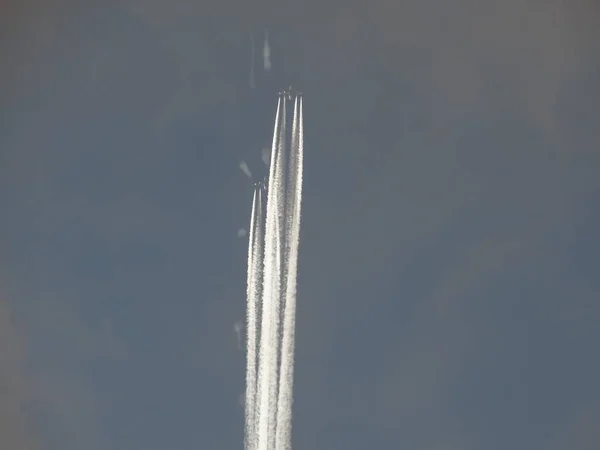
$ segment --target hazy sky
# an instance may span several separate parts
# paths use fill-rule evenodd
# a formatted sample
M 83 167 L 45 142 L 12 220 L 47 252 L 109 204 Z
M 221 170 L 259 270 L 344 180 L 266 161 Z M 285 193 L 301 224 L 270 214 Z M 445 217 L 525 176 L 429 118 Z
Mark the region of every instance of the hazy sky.
M 585 450 L 600 448 L 600 327 L 600 105 L 600 10 L 594 0 L 493 0 L 255 1 L 128 0 L 98 2 L 11 0 L 0 5 L 0 448 L 8 450 L 242 449 L 244 354 L 238 348 L 234 324 L 244 318 L 247 238 L 236 233 L 248 225 L 253 185 L 238 167 L 242 158 L 257 178 L 265 175 L 260 149 L 270 145 L 278 90 L 292 83 L 304 91 L 305 175 L 299 267 L 293 443 L 295 450 L 416 449 L 430 450 L 513 449 Z M 263 71 L 262 50 L 267 28 L 272 70 Z M 252 31 L 255 42 L 253 90 L 250 85 Z

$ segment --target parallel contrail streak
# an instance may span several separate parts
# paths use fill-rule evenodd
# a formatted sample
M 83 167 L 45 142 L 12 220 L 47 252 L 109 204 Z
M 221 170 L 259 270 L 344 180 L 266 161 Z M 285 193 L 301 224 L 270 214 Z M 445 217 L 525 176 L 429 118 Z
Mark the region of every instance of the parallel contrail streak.
M 277 190 L 278 186 L 276 172 L 276 162 L 279 158 L 278 152 L 279 148 L 278 144 L 280 121 L 281 99 L 278 104 L 273 140 L 268 189 L 266 219 L 263 295 L 261 337 L 259 359 L 260 357 L 258 387 L 259 391 L 258 420 L 258 450 L 271 450 L 269 444 L 269 431 L 271 427 L 271 409 L 277 405 L 272 405 L 272 386 L 277 383 L 272 378 L 277 376 L 272 367 L 277 353 L 277 340 L 273 341 L 274 311 L 279 300 L 279 282 L 278 278 L 279 272 L 276 267 L 278 250 L 277 241 Z
M 295 188 L 296 172 L 298 132 L 297 113 L 298 115 L 298 98 L 296 98 L 294 104 L 291 139 L 290 154 L 288 166 L 287 182 L 285 200 L 285 254 L 284 258 L 285 262 L 285 270 L 283 274 L 284 280 L 288 279 L 291 238 L 292 222 L 294 211 Z M 285 306 L 285 297 L 283 302 Z
M 262 219 L 260 212 L 259 199 L 260 191 L 255 189 L 252 201 L 252 212 L 250 218 L 250 234 L 248 242 L 248 277 L 246 291 L 247 303 L 246 310 L 246 400 L 244 404 L 246 412 L 245 419 L 245 434 L 246 448 L 254 448 L 254 402 L 256 395 L 256 317 L 257 295 L 257 283 L 256 270 L 257 266 L 256 255 L 256 249 L 257 241 L 262 238 L 258 229 L 257 231 L 257 221 Z
M 249 83 L 251 88 L 254 89 L 255 87 L 254 65 L 254 56 L 255 52 L 254 47 L 254 40 L 252 31 L 250 32 L 251 48 L 251 63 L 250 74 Z
M 284 270 L 282 276 L 285 284 L 288 277 L 291 239 L 291 232 L 293 212 L 293 206 L 295 195 L 295 166 L 297 158 L 297 115 L 298 99 L 296 98 L 294 105 L 292 124 L 292 129 L 290 150 L 290 154 L 288 162 L 288 171 L 286 181 L 287 183 L 284 198 L 285 202 L 283 206 L 285 216 L 284 230 L 285 236 L 284 259 Z M 282 300 L 285 308 L 285 296 Z
M 285 200 L 285 235 L 284 268 L 283 272 L 284 288 L 282 303 L 283 303 L 283 314 L 282 351 L 279 374 L 278 406 L 277 411 L 277 426 L 275 434 L 276 446 L 277 449 L 282 448 L 283 441 L 285 438 L 284 425 L 286 410 L 284 397 L 287 393 L 287 387 L 285 373 L 289 365 L 287 358 L 285 345 L 287 344 L 286 336 L 289 326 L 285 318 L 289 312 L 290 295 L 289 290 L 291 263 L 292 226 L 294 214 L 294 210 L 293 206 L 295 197 L 295 176 L 297 156 L 297 117 L 298 99 L 296 98 L 294 104 L 292 124 L 291 141 Z
M 302 186 L 303 156 L 303 122 L 302 97 L 296 97 L 293 107 L 291 142 L 288 149 L 286 96 L 281 96 L 278 102 L 271 153 L 266 209 L 264 214 L 261 189 L 255 191 L 253 200 L 248 255 L 247 310 L 247 356 L 246 381 L 245 450 L 291 450 L 296 293 Z
M 256 343 L 255 338 L 256 302 L 256 280 L 254 272 L 254 252 L 256 231 L 255 230 L 257 217 L 256 213 L 258 198 L 258 193 L 255 188 L 253 195 L 253 199 L 250 224 L 248 251 L 247 286 L 246 292 L 247 300 L 246 323 L 247 342 L 246 351 L 246 377 L 245 408 L 245 447 L 248 449 L 254 447 L 253 438 L 253 417 L 255 393 L 255 384 L 253 381 L 255 367 L 254 360 Z
M 282 107 L 282 117 L 279 129 L 279 137 L 276 157 L 273 161 L 275 166 L 273 181 L 270 185 L 268 202 L 273 199 L 275 224 L 275 233 L 274 238 L 275 250 L 273 254 L 274 260 L 273 282 L 271 322 L 271 344 L 272 351 L 270 355 L 269 364 L 270 381 L 269 386 L 269 428 L 268 433 L 269 449 L 275 449 L 275 439 L 277 403 L 280 330 L 280 302 L 282 291 L 282 282 L 281 278 L 283 258 L 282 251 L 283 237 L 282 233 L 284 224 L 282 212 L 283 206 L 283 185 L 285 165 L 285 136 L 287 117 L 285 98 Z
M 285 305 L 281 357 L 279 394 L 277 412 L 276 450 L 291 450 L 291 438 L 294 356 L 297 265 L 299 242 L 300 218 L 302 187 L 303 153 L 303 141 L 302 100 L 297 98 L 294 110 L 294 116 L 292 128 L 292 142 L 289 177 L 291 181 L 288 185 L 290 190 L 287 216 L 289 223 L 289 253 L 287 259 L 285 293 Z
M 247 304 L 246 330 L 247 336 L 247 349 L 245 408 L 245 449 L 254 449 L 256 445 L 255 439 L 256 383 L 257 369 L 256 365 L 257 361 L 256 345 L 257 339 L 257 312 L 261 289 L 263 259 L 262 254 L 263 227 L 262 198 L 262 189 L 258 188 L 254 192 L 250 228 L 248 254 Z

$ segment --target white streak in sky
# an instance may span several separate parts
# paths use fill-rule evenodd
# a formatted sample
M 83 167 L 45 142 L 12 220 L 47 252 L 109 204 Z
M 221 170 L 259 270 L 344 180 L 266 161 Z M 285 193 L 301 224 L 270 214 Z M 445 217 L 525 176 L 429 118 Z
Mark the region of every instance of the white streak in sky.
M 239 166 L 240 168 L 248 178 L 252 179 L 252 174 L 248 166 L 244 160 L 240 161 Z
M 277 411 L 276 450 L 291 450 L 291 442 L 292 411 L 293 395 L 293 381 L 295 338 L 295 321 L 296 299 L 297 267 L 298 254 L 302 187 L 303 153 L 302 99 L 296 98 L 292 129 L 292 140 L 289 173 L 287 215 L 289 223 L 288 234 L 289 244 L 287 248 L 286 267 L 284 318 L 279 378 L 280 384 Z
M 278 293 L 279 287 L 278 276 L 275 265 L 277 261 L 277 211 L 276 207 L 277 195 L 277 186 L 275 182 L 270 181 L 268 186 L 266 220 L 263 284 L 263 293 L 261 335 L 259 356 L 258 385 L 258 429 L 257 434 L 258 450 L 269 450 L 269 438 L 271 399 L 271 388 L 276 381 L 271 379 L 273 355 L 277 353 L 277 341 L 273 342 L 272 337 L 274 303 L 279 302 Z M 278 143 L 280 122 L 281 98 L 278 103 L 274 132 L 271 161 L 273 162 L 277 160 Z M 275 180 L 275 164 L 271 164 L 270 169 L 269 180 Z
M 264 164 L 268 166 L 270 161 L 270 153 L 269 149 L 265 147 L 261 151 L 261 158 Z
M 271 322 L 271 339 L 273 351 L 269 359 L 270 384 L 269 393 L 269 427 L 268 431 L 269 449 L 274 449 L 276 428 L 278 391 L 279 346 L 280 338 L 280 323 L 282 287 L 282 270 L 283 264 L 282 251 L 284 224 L 284 189 L 285 157 L 286 119 L 287 115 L 285 98 L 282 107 L 282 115 L 276 154 L 272 161 L 274 166 L 274 176 L 269 178 L 269 196 L 268 203 L 274 204 L 275 232 L 274 270 L 272 279 L 273 285 L 273 296 Z
M 251 62 L 250 73 L 249 84 L 251 89 L 255 89 L 255 82 L 254 65 L 255 67 L 254 56 L 255 52 L 254 45 L 254 39 L 252 31 L 250 31 L 251 51 Z
M 236 335 L 236 339 L 238 347 L 238 349 L 242 350 L 242 338 L 241 333 L 243 328 L 242 321 L 238 321 L 234 323 L 234 331 Z
M 272 66 L 270 56 L 271 52 L 270 47 L 268 36 L 268 30 L 265 30 L 265 37 L 263 49 L 263 60 L 264 70 L 269 72 Z
M 257 328 L 257 311 L 260 288 L 262 265 L 262 214 L 261 203 L 262 189 L 255 189 L 253 198 L 248 249 L 247 301 L 246 331 L 247 337 L 247 349 L 245 411 L 245 442 L 247 450 L 255 448 L 255 410 L 256 388 L 256 350 Z
M 246 450 L 291 450 L 296 293 L 303 169 L 303 122 L 302 97 L 296 97 L 293 109 L 291 144 L 288 149 L 286 123 L 286 98 L 282 96 L 278 101 L 269 168 L 268 185 L 259 187 L 255 190 L 251 223 L 248 262 L 247 356 L 245 446 Z M 267 193 L 264 239 L 262 229 L 263 219 L 262 194 L 266 189 Z M 262 304 L 258 306 L 258 299 L 262 293 Z

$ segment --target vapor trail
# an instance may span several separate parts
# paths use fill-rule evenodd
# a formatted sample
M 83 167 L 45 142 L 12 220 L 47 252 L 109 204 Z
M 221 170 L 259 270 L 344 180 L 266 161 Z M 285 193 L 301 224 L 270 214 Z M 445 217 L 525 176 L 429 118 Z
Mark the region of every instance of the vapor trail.
M 263 52 L 263 64 L 265 72 L 270 70 L 272 66 L 270 56 L 271 52 L 269 42 L 268 34 L 268 30 L 265 30 L 265 34 Z
M 262 316 L 259 358 L 258 393 L 258 417 L 257 440 L 258 450 L 272 450 L 269 445 L 270 440 L 269 434 L 272 417 L 272 408 L 277 407 L 272 400 L 274 384 L 276 388 L 276 365 L 273 371 L 273 362 L 277 354 L 277 339 L 273 339 L 273 333 L 277 331 L 273 329 L 275 320 L 274 313 L 279 300 L 279 271 L 277 267 L 279 249 L 277 235 L 278 222 L 277 199 L 278 184 L 276 172 L 277 162 L 279 158 L 278 152 L 279 148 L 278 142 L 280 137 L 281 105 L 281 97 L 278 103 L 274 130 L 267 200 L 264 262 Z
M 255 87 L 254 64 L 254 56 L 255 52 L 254 47 L 254 39 L 252 31 L 250 31 L 251 51 L 251 62 L 250 73 L 249 84 L 251 89 L 254 89 Z
M 252 179 L 253 178 L 252 173 L 249 168 L 246 162 L 242 160 L 241 162 L 240 160 L 239 166 L 240 168 L 248 178 Z
M 302 98 L 297 97 L 295 102 L 292 129 L 292 140 L 290 160 L 287 202 L 287 232 L 286 241 L 288 242 L 286 260 L 285 295 L 284 317 L 281 356 L 281 364 L 279 374 L 279 385 L 277 413 L 276 443 L 274 447 L 278 450 L 291 450 L 292 403 L 293 399 L 293 381 L 295 338 L 295 321 L 296 299 L 297 267 L 301 210 L 303 159 L 303 131 Z
M 285 203 L 282 208 L 285 208 L 285 220 L 284 227 L 285 238 L 284 259 L 285 269 L 283 275 L 285 284 L 288 276 L 291 239 L 292 220 L 293 216 L 295 193 L 295 185 L 297 153 L 297 144 L 298 140 L 297 131 L 297 118 L 298 98 L 295 98 L 292 123 L 291 145 L 287 178 L 287 183 L 285 197 Z
M 272 352 L 269 359 L 269 420 L 268 435 L 269 449 L 274 449 L 276 428 L 278 391 L 279 346 L 281 334 L 280 320 L 281 310 L 283 260 L 284 228 L 284 210 L 285 206 L 284 197 L 285 163 L 285 146 L 287 114 L 285 97 L 282 106 L 282 114 L 276 153 L 273 159 L 274 171 L 273 177 L 269 181 L 269 203 L 274 205 L 275 230 L 274 235 L 274 270 L 272 276 L 273 289 L 272 293 L 273 297 L 271 317 L 271 338 Z
M 246 328 L 247 340 L 246 390 L 245 395 L 245 449 L 254 449 L 256 445 L 255 440 L 255 416 L 257 356 L 256 348 L 257 334 L 257 311 L 261 288 L 260 284 L 262 272 L 262 242 L 263 238 L 262 189 L 258 188 L 254 190 L 250 227 L 248 251 L 247 306 Z
M 247 325 L 248 335 L 247 348 L 248 356 L 246 382 L 246 431 L 245 440 L 246 450 L 291 450 L 291 445 L 296 295 L 298 249 L 301 211 L 303 157 L 303 124 L 302 97 L 296 97 L 293 107 L 291 142 L 288 149 L 286 96 L 280 96 L 278 103 L 271 152 L 266 209 L 266 217 L 263 221 L 262 188 L 255 192 L 253 202 L 248 261 L 248 300 Z M 258 298 L 262 293 L 262 305 L 258 306 Z M 260 315 L 260 334 L 257 329 Z M 264 221 L 264 242 L 262 237 Z

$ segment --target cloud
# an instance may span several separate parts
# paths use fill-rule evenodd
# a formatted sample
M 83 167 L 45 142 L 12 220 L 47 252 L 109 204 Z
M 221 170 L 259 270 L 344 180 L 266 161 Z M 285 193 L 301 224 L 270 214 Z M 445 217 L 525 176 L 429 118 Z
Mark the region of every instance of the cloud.
M 241 228 L 237 230 L 237 236 L 238 238 L 242 238 L 246 236 L 247 234 L 247 233 L 246 229 L 242 228 Z

